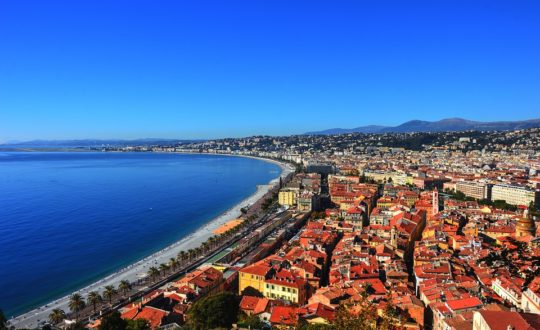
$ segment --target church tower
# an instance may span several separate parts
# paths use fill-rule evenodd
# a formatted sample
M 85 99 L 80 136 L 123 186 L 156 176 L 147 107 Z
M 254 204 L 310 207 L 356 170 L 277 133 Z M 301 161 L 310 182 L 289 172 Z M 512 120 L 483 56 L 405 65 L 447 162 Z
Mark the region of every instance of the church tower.
M 516 225 L 516 229 L 515 234 L 517 238 L 530 235 L 534 237 L 536 232 L 535 223 L 532 217 L 529 213 L 528 209 L 527 208 L 525 211 L 524 209 L 523 217 L 519 219 Z
M 439 197 L 437 188 L 436 187 L 433 191 L 432 209 L 432 216 L 434 216 L 439 213 Z

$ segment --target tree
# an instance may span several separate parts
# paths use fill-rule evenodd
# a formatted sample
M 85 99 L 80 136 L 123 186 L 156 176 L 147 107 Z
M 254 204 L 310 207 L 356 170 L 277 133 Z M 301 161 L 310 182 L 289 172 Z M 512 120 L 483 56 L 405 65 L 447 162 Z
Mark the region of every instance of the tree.
M 76 314 L 76 320 L 78 320 L 79 313 L 85 306 L 85 302 L 81 295 L 77 293 L 75 293 L 70 296 L 68 307 L 69 305 L 70 310 Z
M 114 310 L 114 311 L 106 315 L 102 318 L 101 323 L 98 328 L 100 330 L 125 330 L 127 326 L 127 321 L 121 318 L 121 317 L 120 313 L 116 310 Z
M 206 297 L 196 302 L 188 313 L 189 322 L 192 328 L 196 330 L 211 329 L 220 327 L 231 328 L 232 323 L 236 322 L 238 310 L 238 302 L 235 295 L 229 292 L 223 292 L 215 295 Z
M 93 310 L 95 313 L 96 309 L 96 306 L 97 304 L 102 302 L 102 298 L 100 294 L 96 291 L 90 291 L 87 297 L 87 304 L 91 305 L 93 306 Z
M 122 292 L 124 296 L 128 294 L 132 287 L 131 283 L 130 282 L 126 280 L 122 280 L 119 284 L 118 287 L 118 291 Z
M 163 263 L 161 263 L 159 267 L 159 269 L 163 274 L 164 277 L 167 271 L 168 271 L 169 267 L 167 264 Z
M 238 323 L 242 328 L 257 329 L 262 329 L 265 327 L 265 323 L 261 321 L 261 320 L 258 316 L 254 315 L 247 315 L 243 313 L 241 313 L 239 322 Z
M 102 296 L 110 302 L 108 303 L 112 305 L 112 300 L 117 293 L 117 290 L 111 285 L 109 285 L 105 287 L 105 289 Z
M 184 263 L 182 262 L 186 260 L 188 256 L 186 252 L 182 250 L 182 251 L 179 252 L 177 258 L 178 256 L 179 261 L 183 264 Z
M 174 272 L 178 266 L 179 265 L 178 260 L 174 258 L 170 258 L 169 261 L 169 266 L 173 271 Z
M 339 330 L 357 329 L 360 330 L 375 329 L 375 326 L 377 318 L 377 313 L 375 308 L 366 298 L 362 298 L 362 300 L 357 304 L 353 306 L 353 305 L 342 304 L 337 308 L 335 318 L 333 323 L 334 329 Z
M 127 323 L 126 330 L 151 330 L 151 328 L 149 322 L 145 319 L 139 319 L 135 320 L 128 320 Z
M 158 277 L 160 274 L 159 270 L 155 267 L 150 267 L 149 272 L 148 270 L 148 275 L 151 277 L 152 281 L 155 281 L 156 277 Z
M 64 310 L 56 308 L 57 309 L 53 309 L 51 313 L 49 315 L 49 319 L 50 323 L 55 324 L 55 325 L 60 323 L 64 320 L 66 319 L 66 314 Z
M 7 330 L 8 328 L 8 323 L 7 319 L 4 314 L 2 310 L 0 308 L 0 330 Z

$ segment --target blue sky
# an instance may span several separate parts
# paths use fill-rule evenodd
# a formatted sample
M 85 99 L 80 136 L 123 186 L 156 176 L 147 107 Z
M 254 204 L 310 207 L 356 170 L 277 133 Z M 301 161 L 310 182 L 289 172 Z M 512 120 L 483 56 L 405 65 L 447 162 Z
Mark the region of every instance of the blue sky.
M 0 0 L 0 141 L 36 139 L 165 137 L 170 138 L 205 138 L 262 134 L 281 135 L 337 127 L 347 128 L 371 124 L 394 125 L 412 119 L 435 120 L 448 117 L 462 117 L 474 120 L 516 120 L 540 117 L 540 3 L 536 1 L 213 1 L 53 1 Z

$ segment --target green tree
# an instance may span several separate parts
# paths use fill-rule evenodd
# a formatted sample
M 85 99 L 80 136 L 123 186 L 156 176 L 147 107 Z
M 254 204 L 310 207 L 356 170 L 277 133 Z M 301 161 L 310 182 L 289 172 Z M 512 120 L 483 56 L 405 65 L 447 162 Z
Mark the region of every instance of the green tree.
M 366 298 L 362 298 L 362 301 L 358 304 L 354 306 L 345 304 L 340 305 L 336 311 L 336 315 L 333 324 L 334 329 L 339 330 L 357 329 L 358 330 L 370 330 L 376 328 L 377 314 L 376 310 L 372 304 Z
M 0 311 L 0 330 L 7 330 L 8 328 L 8 323 L 7 319 L 4 314 L 1 308 Z
M 159 269 L 162 273 L 164 277 L 165 276 L 167 271 L 168 271 L 169 267 L 167 264 L 163 263 L 161 263 L 159 267 Z
M 53 309 L 48 318 L 49 318 L 50 323 L 55 324 L 55 325 L 60 323 L 64 320 L 66 319 L 66 314 L 64 310 L 56 308 L 57 309 Z
M 98 328 L 100 330 L 125 330 L 127 326 L 127 321 L 121 318 L 121 316 L 119 312 L 115 310 L 114 311 L 106 315 L 102 318 L 101 323 Z
M 188 318 L 190 326 L 195 330 L 214 329 L 219 327 L 230 328 L 232 323 L 236 322 L 238 311 L 238 302 L 235 295 L 229 292 L 223 292 L 216 295 L 205 297 L 194 304 L 188 313 Z
M 160 274 L 159 270 L 155 267 L 150 267 L 149 272 L 148 270 L 148 275 L 151 277 L 152 281 L 155 281 L 156 279 Z
M 78 320 L 79 314 L 79 313 L 85 306 L 85 302 L 81 295 L 77 293 L 75 293 L 70 296 L 68 307 L 69 305 L 70 310 L 76 314 L 76 320 Z
M 126 280 L 122 280 L 119 284 L 118 287 L 118 291 L 122 292 L 124 296 L 128 294 L 130 291 L 132 287 L 130 282 Z
M 103 297 L 109 301 L 109 304 L 112 304 L 112 300 L 117 293 L 117 290 L 111 285 L 107 285 L 109 286 L 106 286 L 104 291 L 103 293 Z
M 138 319 L 136 320 L 128 320 L 127 323 L 126 330 L 152 330 L 148 321 L 144 319 Z
M 93 310 L 95 313 L 97 304 L 102 302 L 102 298 L 100 294 L 96 291 L 92 291 L 88 293 L 87 300 L 87 304 L 93 306 Z
M 260 320 L 260 318 L 255 315 L 247 315 L 241 312 L 239 316 L 239 319 L 238 324 L 242 326 L 241 327 L 255 330 L 256 329 L 262 329 L 265 327 L 265 323 Z
M 171 268 L 173 272 L 176 271 L 177 266 L 178 268 L 179 263 L 177 259 L 175 258 L 170 258 L 169 261 L 169 267 Z

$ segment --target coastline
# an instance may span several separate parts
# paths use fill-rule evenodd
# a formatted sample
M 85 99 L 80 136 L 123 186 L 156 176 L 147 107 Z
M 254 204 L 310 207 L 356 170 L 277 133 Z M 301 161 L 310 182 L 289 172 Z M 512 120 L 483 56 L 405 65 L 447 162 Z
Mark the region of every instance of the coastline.
M 186 251 L 199 246 L 210 237 L 214 235 L 213 231 L 228 222 L 240 216 L 241 214 L 241 208 L 252 204 L 263 197 L 267 192 L 279 182 L 279 178 L 286 176 L 294 170 L 289 164 L 275 160 L 250 156 L 236 155 L 228 155 L 243 157 L 252 158 L 276 164 L 281 167 L 281 173 L 274 179 L 264 185 L 259 185 L 254 193 L 215 218 L 203 224 L 197 229 L 188 235 L 176 242 L 146 257 L 84 287 L 61 298 L 55 300 L 9 320 L 11 326 L 18 328 L 35 328 L 43 321 L 48 321 L 48 316 L 53 309 L 59 308 L 68 311 L 69 296 L 73 293 L 78 293 L 84 296 L 91 291 L 102 291 L 105 286 L 110 285 L 117 286 L 120 281 L 127 280 L 131 282 L 135 282 L 140 278 L 145 277 L 149 268 L 164 263 L 168 262 L 171 257 L 176 257 L 179 251 L 184 250 Z M 219 155 L 221 154 L 203 153 L 210 155 Z

